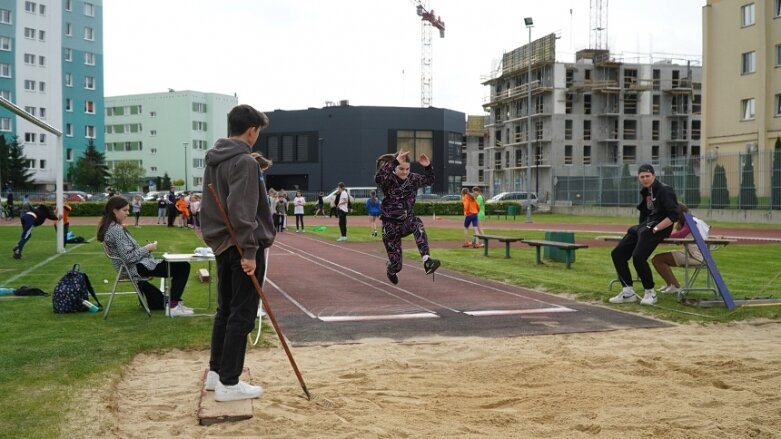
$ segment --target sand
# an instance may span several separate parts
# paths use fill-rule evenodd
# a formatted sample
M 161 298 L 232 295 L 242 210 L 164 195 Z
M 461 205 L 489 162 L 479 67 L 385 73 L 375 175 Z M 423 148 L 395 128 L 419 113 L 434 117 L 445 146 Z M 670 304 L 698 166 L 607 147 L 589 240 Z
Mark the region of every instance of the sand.
M 296 347 L 292 351 L 314 399 L 307 401 L 282 349 L 249 349 L 246 362 L 256 383 L 264 386 L 266 393 L 254 403 L 254 419 L 205 427 L 198 425 L 196 414 L 202 374 L 208 359 L 207 351 L 176 351 L 140 355 L 118 375 L 104 381 L 104 386 L 74 396 L 84 413 L 73 417 L 63 431 L 78 432 L 78 437 L 148 438 L 152 437 L 217 438 L 221 437 L 350 438 L 458 437 L 463 438 L 762 438 L 781 437 L 781 322 L 758 322 L 717 325 L 689 325 L 650 330 L 625 330 L 599 333 L 505 338 L 429 338 L 398 343 L 385 340 L 366 340 L 358 344 Z

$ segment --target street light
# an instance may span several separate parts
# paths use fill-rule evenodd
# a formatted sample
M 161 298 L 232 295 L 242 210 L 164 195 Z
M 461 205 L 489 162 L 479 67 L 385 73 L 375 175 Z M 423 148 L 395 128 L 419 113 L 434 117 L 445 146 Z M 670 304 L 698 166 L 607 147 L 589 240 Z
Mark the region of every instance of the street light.
M 528 31 L 528 44 L 526 54 L 528 58 L 527 85 L 527 192 L 527 202 L 526 211 L 527 209 L 526 223 L 532 223 L 531 184 L 532 186 L 531 171 L 532 167 L 531 158 L 532 154 L 531 133 L 532 127 L 531 118 L 532 112 L 531 108 L 532 104 L 531 99 L 531 66 L 532 62 L 531 51 L 531 30 L 533 26 L 533 21 L 531 17 L 527 17 L 523 19 Z
M 184 165 L 185 185 L 185 193 L 188 189 L 188 179 L 187 166 L 188 168 L 187 159 L 187 150 L 188 142 L 183 142 L 184 150 Z
M 323 144 L 325 139 L 324 138 L 320 138 L 318 139 L 319 143 L 319 159 L 320 173 L 319 171 L 320 177 L 320 191 L 324 191 L 323 184 L 323 163 L 324 159 L 323 152 Z

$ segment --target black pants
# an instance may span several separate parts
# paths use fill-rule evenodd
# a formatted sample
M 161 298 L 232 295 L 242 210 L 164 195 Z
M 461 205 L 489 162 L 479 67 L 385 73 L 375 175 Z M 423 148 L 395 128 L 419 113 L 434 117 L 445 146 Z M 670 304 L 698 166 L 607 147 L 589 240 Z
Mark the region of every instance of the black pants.
M 238 383 L 244 364 L 248 334 L 253 330 L 259 306 L 259 297 L 250 278 L 242 269 L 240 257 L 237 248 L 233 246 L 216 257 L 218 281 L 218 303 L 214 321 L 211 341 L 210 370 L 217 372 L 220 376 L 221 383 L 225 385 L 234 385 Z M 256 263 L 255 276 L 262 287 L 265 278 L 266 262 L 266 251 L 260 248 L 256 254 Z
M 184 291 L 190 273 L 191 265 L 187 262 L 174 262 L 162 261 L 151 271 L 141 264 L 136 264 L 136 268 L 139 274 L 144 277 L 148 277 L 152 276 L 159 277 L 168 277 L 168 266 L 170 265 L 171 286 L 170 293 L 170 297 L 172 301 L 180 301 Z
M 348 213 L 340 209 L 337 209 L 338 215 L 338 221 L 341 234 L 342 238 L 347 236 L 347 217 Z
M 299 228 L 303 230 L 304 228 L 304 214 L 295 214 L 296 222 L 296 230 L 300 229 Z M 300 223 L 300 227 L 299 225 Z
M 179 213 L 175 206 L 172 204 L 168 206 L 168 222 L 167 226 L 170 227 L 174 227 L 175 220 Z
M 661 241 L 668 237 L 672 230 L 672 226 L 656 233 L 644 225 L 631 226 L 622 239 L 612 251 L 611 256 L 619 279 L 623 286 L 633 286 L 633 279 L 627 262 L 631 258 L 636 271 L 645 289 L 654 289 L 653 275 L 647 260 Z

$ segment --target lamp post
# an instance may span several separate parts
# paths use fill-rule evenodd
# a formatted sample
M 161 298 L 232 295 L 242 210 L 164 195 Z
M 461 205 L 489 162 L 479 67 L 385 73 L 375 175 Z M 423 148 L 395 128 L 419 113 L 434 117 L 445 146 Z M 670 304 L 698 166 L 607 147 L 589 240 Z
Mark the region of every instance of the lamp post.
M 319 158 L 318 156 L 320 169 L 319 175 L 320 173 L 320 191 L 324 191 L 323 184 L 323 160 L 324 162 L 323 150 L 324 138 L 320 138 L 318 139 L 319 145 Z
M 531 117 L 532 113 L 531 90 L 531 67 L 532 63 L 531 48 L 531 30 L 533 26 L 533 19 L 530 17 L 524 17 L 524 23 L 528 30 L 528 44 L 526 53 L 528 60 L 527 83 L 527 190 L 526 223 L 532 223 L 532 214 L 531 195 L 530 191 L 532 184 L 531 172 L 532 168 L 532 155 L 531 132 L 532 128 Z
M 183 142 L 184 150 L 184 165 L 185 185 L 185 191 L 189 190 L 188 189 L 188 174 L 187 169 L 188 165 L 187 160 L 187 150 L 188 142 Z

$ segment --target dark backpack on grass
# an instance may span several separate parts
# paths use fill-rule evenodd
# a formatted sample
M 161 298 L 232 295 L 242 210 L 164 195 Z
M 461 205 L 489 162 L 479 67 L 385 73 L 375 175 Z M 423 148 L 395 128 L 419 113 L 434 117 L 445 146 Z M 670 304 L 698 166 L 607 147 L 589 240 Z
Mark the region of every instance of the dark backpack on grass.
M 82 302 L 89 299 L 90 294 L 94 300 L 93 304 L 102 307 L 95 294 L 95 292 L 86 274 L 79 271 L 80 267 L 79 264 L 75 264 L 72 269 L 65 274 L 58 282 L 55 287 L 52 294 L 52 303 L 54 313 L 71 313 L 88 311 Z

